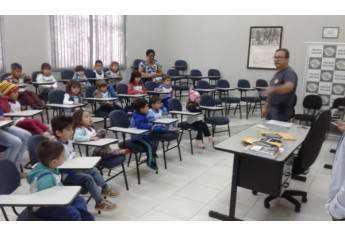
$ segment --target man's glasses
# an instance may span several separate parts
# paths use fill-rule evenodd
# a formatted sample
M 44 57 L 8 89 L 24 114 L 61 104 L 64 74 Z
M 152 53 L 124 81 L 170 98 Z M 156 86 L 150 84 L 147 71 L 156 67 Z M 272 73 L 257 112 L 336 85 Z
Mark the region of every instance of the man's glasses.
M 279 60 L 284 58 L 288 58 L 286 57 L 272 57 L 273 60 Z

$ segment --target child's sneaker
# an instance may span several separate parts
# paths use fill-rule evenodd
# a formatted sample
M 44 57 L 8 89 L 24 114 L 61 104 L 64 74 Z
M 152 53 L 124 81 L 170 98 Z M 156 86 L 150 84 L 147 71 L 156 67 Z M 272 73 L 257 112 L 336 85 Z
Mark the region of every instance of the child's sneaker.
M 110 188 L 106 188 L 108 189 L 102 189 L 101 194 L 104 196 L 106 196 L 114 198 L 118 197 L 120 193 Z
M 210 144 L 214 144 L 218 141 L 213 137 L 211 135 L 208 139 L 208 141 Z
M 96 203 L 95 208 L 95 210 L 111 211 L 116 209 L 117 207 L 117 205 L 116 204 L 111 202 L 107 200 L 102 200 L 102 202 L 98 203 Z
M 178 133 L 180 132 L 180 128 L 175 126 L 171 126 L 173 127 L 169 127 L 169 131 L 173 132 Z
M 130 150 L 128 149 L 120 149 L 119 153 L 125 155 L 126 155 L 130 153 Z
M 200 148 L 204 148 L 204 144 L 203 144 L 202 140 L 196 140 L 196 146 Z

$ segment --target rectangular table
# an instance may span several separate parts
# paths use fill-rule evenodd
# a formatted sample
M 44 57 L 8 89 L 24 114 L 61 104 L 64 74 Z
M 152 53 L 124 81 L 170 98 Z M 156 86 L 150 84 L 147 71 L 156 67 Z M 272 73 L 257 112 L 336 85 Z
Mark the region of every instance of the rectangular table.
M 28 207 L 29 219 L 33 219 L 33 207 L 54 206 L 65 206 L 71 203 L 75 198 L 81 190 L 81 186 L 54 186 L 54 187 L 30 194 L 24 195 L 18 195 L 14 194 L 6 195 L 0 195 L 0 206 L 19 206 Z
M 18 112 L 14 112 L 4 113 L 4 115 L 2 116 L 6 117 L 10 117 L 12 119 L 15 117 L 34 117 L 34 116 L 43 112 L 43 110 L 26 110 Z
M 238 133 L 218 144 L 213 147 L 217 150 L 232 153 L 234 154 L 232 180 L 230 196 L 230 202 L 229 215 L 222 214 L 211 210 L 208 216 L 222 220 L 238 220 L 235 216 L 236 201 L 237 195 L 237 187 L 241 187 L 249 189 L 274 196 L 280 196 L 284 187 L 287 187 L 290 181 L 293 161 L 293 157 L 292 153 L 298 148 L 305 138 L 309 130 L 300 125 L 295 124 L 289 128 L 269 125 L 264 121 Z M 243 146 L 241 142 L 242 138 L 254 137 L 252 138 L 258 137 L 257 132 L 262 131 L 261 124 L 271 128 L 273 132 L 287 132 L 292 134 L 297 139 L 294 141 L 287 141 L 283 140 L 283 146 L 284 150 L 277 158 L 273 159 L 251 155 L 243 152 Z
M 112 144 L 118 143 L 118 139 L 108 138 L 103 138 L 96 141 L 92 141 L 78 142 L 73 141 L 73 145 L 86 146 L 86 155 L 89 155 L 89 146 L 94 147 L 101 147 Z
M 13 121 L 11 120 L 1 120 L 0 123 L 0 128 L 10 125 Z
M 91 169 L 96 166 L 101 159 L 101 157 L 99 156 L 92 156 L 88 157 L 76 157 L 72 159 L 65 161 L 64 162 L 61 166 L 58 167 L 58 169 L 67 169 L 80 170 L 84 170 Z

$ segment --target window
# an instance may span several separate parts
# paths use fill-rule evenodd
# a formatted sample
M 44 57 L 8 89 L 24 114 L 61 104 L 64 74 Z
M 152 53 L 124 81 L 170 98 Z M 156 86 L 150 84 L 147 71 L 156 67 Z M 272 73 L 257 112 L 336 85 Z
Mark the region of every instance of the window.
M 5 65 L 3 53 L 4 45 L 4 38 L 3 34 L 4 30 L 4 17 L 2 16 L 0 16 L 0 73 L 6 72 L 5 71 Z
M 85 67 L 93 68 L 95 60 L 102 60 L 106 67 L 114 60 L 118 61 L 121 67 L 125 67 L 125 16 L 101 16 L 71 15 L 69 16 L 50 16 L 52 52 L 52 65 L 54 69 L 73 68 L 78 65 L 82 65 Z

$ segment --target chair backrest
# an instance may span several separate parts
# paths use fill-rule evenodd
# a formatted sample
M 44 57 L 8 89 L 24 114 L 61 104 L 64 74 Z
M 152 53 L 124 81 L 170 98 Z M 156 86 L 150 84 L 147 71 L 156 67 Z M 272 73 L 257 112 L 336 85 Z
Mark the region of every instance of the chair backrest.
M 132 65 L 133 70 L 138 70 L 139 66 L 139 64 L 143 61 L 145 60 L 139 59 L 135 59 L 133 63 L 133 67 Z
M 212 88 L 210 84 L 209 83 L 209 82 L 202 80 L 198 81 L 197 80 L 196 87 L 198 89 L 210 89 Z
M 110 111 L 109 116 L 111 127 L 117 126 L 116 127 L 128 128 L 130 125 L 130 121 L 127 114 L 124 111 L 120 110 L 115 110 L 111 112 Z
M 216 87 L 223 88 L 230 88 L 230 84 L 229 81 L 222 79 L 218 80 L 216 83 Z
M 91 86 L 87 86 L 85 90 L 85 97 L 87 98 L 94 97 L 92 96 L 93 92 L 97 89 L 97 86 L 95 85 L 89 85 Z
M 181 75 L 178 70 L 174 69 L 168 69 L 167 72 L 168 75 L 171 76 L 181 76 Z
M 49 103 L 52 103 L 63 104 L 64 97 L 65 91 L 58 89 L 53 89 L 55 90 L 51 90 L 48 95 Z
M 266 80 L 262 79 L 257 79 L 256 82 L 256 87 L 268 87 L 268 82 Z
M 188 67 L 187 64 L 188 63 L 184 60 L 176 60 L 174 66 L 175 66 L 177 70 L 182 71 L 186 71 Z
M 10 75 L 12 74 L 10 73 L 3 73 L 2 75 L 1 73 L 0 80 L 1 81 L 2 81 Z
M 239 79 L 237 85 L 238 87 L 245 88 L 250 88 L 250 82 L 248 80 L 244 79 Z
M 308 170 L 315 161 L 319 153 L 326 136 L 329 130 L 331 119 L 331 110 L 326 110 L 321 112 L 316 116 L 315 120 L 311 125 L 311 127 L 304 141 L 303 141 L 293 165 L 293 174 L 296 175 L 301 174 Z
M 37 82 L 37 75 L 43 73 L 40 71 L 34 71 L 33 73 L 32 71 L 31 78 L 32 82 Z
M 86 78 L 91 78 L 92 76 L 93 70 L 91 69 L 85 69 L 84 75 L 85 73 Z
M 209 95 L 202 95 L 200 101 L 200 105 L 203 106 L 216 106 L 216 105 L 215 101 L 213 97 Z
M 192 69 L 190 72 L 190 76 L 202 76 L 202 74 L 200 70 L 196 69 Z
M 322 100 L 320 96 L 318 95 L 310 94 L 306 96 L 305 97 L 303 101 L 303 107 L 307 109 L 312 109 L 316 110 L 321 108 L 322 104 Z
M 211 80 L 219 80 L 221 78 L 220 71 L 217 69 L 209 69 L 208 72 L 208 76 L 212 76 L 214 78 L 208 78 Z
M 128 94 L 128 85 L 123 83 L 118 83 L 116 86 L 116 93 L 119 94 Z
M 173 98 L 169 100 L 168 103 L 169 107 L 169 111 L 182 111 L 182 105 L 180 100 Z
M 31 166 L 39 162 L 40 161 L 37 155 L 37 149 L 40 143 L 45 140 L 49 140 L 47 138 L 41 135 L 33 135 L 29 137 L 27 145 L 30 162 Z
M 157 88 L 159 85 L 159 84 L 153 81 L 147 81 L 145 82 L 145 86 L 148 92 L 149 91 L 154 91 L 156 87 Z
M 74 75 L 75 72 L 72 70 L 65 70 L 61 72 L 61 79 L 64 80 L 72 79 Z
M 0 162 L 0 195 L 6 194 L 10 194 L 17 189 L 20 184 L 20 178 L 19 173 L 14 163 L 14 162 L 11 161 L 7 159 L 1 159 Z
M 337 98 L 333 101 L 332 108 L 333 109 L 338 109 L 340 106 L 345 107 L 345 98 L 343 97 L 339 98 Z

